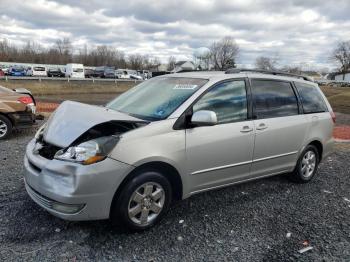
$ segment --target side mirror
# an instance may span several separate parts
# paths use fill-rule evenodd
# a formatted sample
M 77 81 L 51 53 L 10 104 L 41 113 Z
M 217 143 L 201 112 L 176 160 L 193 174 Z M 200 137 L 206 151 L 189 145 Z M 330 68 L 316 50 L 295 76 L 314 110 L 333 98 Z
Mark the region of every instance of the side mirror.
M 217 124 L 217 117 L 215 112 L 207 110 L 201 110 L 194 113 L 191 118 L 191 123 L 197 126 L 212 126 Z

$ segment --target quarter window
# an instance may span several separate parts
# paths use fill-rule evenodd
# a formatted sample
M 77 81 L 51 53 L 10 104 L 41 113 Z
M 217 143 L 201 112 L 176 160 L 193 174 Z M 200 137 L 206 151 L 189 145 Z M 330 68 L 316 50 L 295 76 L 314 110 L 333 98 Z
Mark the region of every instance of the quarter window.
M 252 86 L 253 102 L 255 113 L 256 118 L 259 119 L 279 117 L 285 116 L 296 115 L 298 114 L 298 106 L 297 99 L 290 83 L 281 81 L 259 80 L 252 80 Z
M 307 84 L 295 82 L 295 85 L 297 89 L 301 99 L 301 101 L 303 105 L 303 109 L 304 113 L 311 113 L 324 112 L 328 111 L 324 100 L 322 96 L 318 90 L 314 86 Z
M 214 87 L 201 98 L 193 107 L 193 112 L 196 112 L 200 110 L 209 110 L 215 112 L 217 116 L 218 122 L 220 124 L 239 121 L 246 120 L 247 118 L 247 104 L 245 83 L 242 79 L 237 81 L 233 81 L 225 82 L 221 83 Z

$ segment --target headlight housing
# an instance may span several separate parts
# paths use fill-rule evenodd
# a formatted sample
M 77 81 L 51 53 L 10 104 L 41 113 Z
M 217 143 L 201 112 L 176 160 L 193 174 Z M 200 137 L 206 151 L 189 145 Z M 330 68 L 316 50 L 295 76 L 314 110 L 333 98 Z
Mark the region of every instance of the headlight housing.
M 104 160 L 115 146 L 119 140 L 119 137 L 115 136 L 106 136 L 87 141 L 75 146 L 72 146 L 68 148 L 60 150 L 56 153 L 54 158 L 60 160 L 73 162 L 80 163 L 84 165 L 88 165 Z

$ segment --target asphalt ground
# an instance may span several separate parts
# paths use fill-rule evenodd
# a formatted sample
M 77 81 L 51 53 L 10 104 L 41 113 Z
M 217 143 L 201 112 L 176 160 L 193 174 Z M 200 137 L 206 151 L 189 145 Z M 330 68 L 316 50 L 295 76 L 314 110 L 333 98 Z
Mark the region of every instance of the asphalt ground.
M 6 140 L 0 142 L 0 261 L 350 261 L 350 143 L 340 143 L 336 145 L 336 151 L 320 165 L 318 173 L 314 180 L 307 184 L 296 184 L 290 181 L 284 176 L 277 176 L 196 195 L 173 205 L 160 224 L 145 232 L 139 233 L 131 233 L 120 227 L 113 227 L 109 221 L 69 222 L 56 218 L 45 211 L 32 201 L 25 191 L 22 173 L 25 146 L 34 135 L 35 130 L 18 132 Z M 298 252 L 305 247 L 313 248 L 303 253 Z

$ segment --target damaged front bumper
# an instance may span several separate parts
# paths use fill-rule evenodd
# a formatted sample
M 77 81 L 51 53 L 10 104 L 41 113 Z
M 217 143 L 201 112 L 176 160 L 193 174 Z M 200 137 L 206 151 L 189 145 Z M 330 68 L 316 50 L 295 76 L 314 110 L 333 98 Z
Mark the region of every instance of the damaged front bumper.
M 24 175 L 27 192 L 36 203 L 54 215 L 67 220 L 88 220 L 105 219 L 109 218 L 110 208 L 115 192 L 127 174 L 133 170 L 133 166 L 108 158 L 100 162 L 90 165 L 86 165 L 53 159 L 52 161 L 32 152 L 36 143 L 34 139 L 27 145 L 26 154 L 24 160 L 24 166 L 25 170 Z

